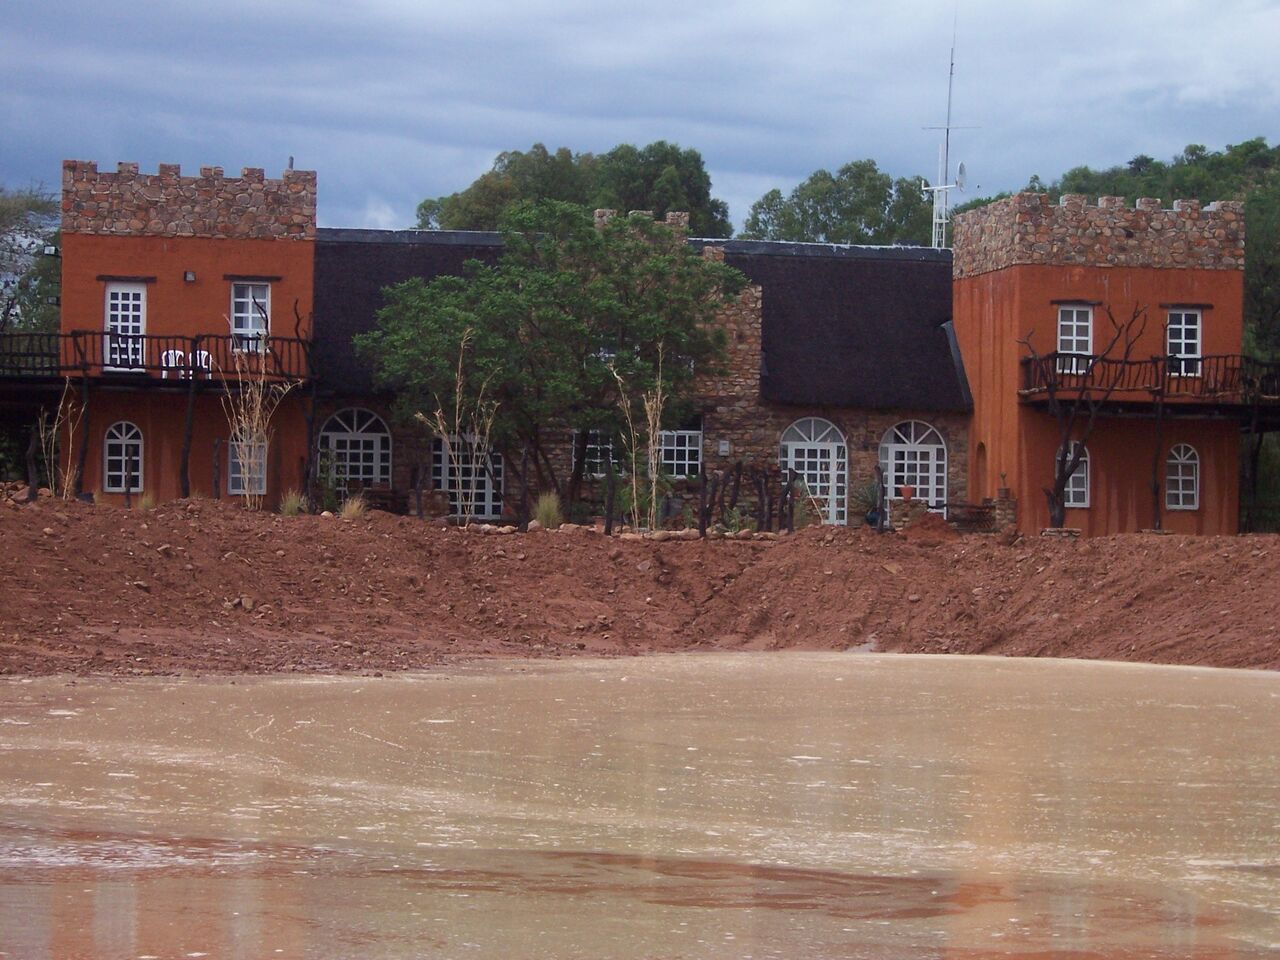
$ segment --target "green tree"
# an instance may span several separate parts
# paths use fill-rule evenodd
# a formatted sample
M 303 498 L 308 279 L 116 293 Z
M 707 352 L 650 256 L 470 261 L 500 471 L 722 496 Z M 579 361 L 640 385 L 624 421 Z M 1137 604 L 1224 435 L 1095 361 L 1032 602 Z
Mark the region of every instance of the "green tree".
M 817 170 L 784 197 L 780 189 L 771 190 L 753 204 L 740 237 L 754 239 L 863 244 L 928 244 L 931 228 L 931 205 L 922 192 L 919 178 L 894 178 L 880 170 L 874 160 L 860 160 L 845 164 L 834 175 L 824 169 Z
M 554 489 L 567 505 L 575 502 L 580 492 L 587 430 L 621 431 L 625 417 L 619 403 L 619 376 L 636 411 L 642 410 L 644 394 L 660 382 L 674 400 L 690 396 L 695 369 L 715 364 L 723 349 L 723 333 L 715 322 L 717 310 L 740 289 L 745 279 L 734 269 L 701 257 L 678 233 L 646 217 L 617 217 L 599 230 L 587 208 L 556 201 L 516 204 L 503 215 L 504 251 L 495 267 L 470 261 L 463 276 L 412 280 L 389 289 L 376 331 L 357 337 L 357 348 L 374 362 L 377 383 L 396 391 L 401 418 L 456 407 L 458 388 L 476 394 L 463 398 L 463 406 L 476 401 L 483 386 L 485 400 L 498 404 L 490 438 L 512 474 L 544 491 Z M 573 429 L 580 444 L 572 471 L 566 477 L 553 455 Z M 464 338 L 468 338 L 466 376 L 458 377 L 457 361 Z M 529 476 L 521 476 L 524 453 L 528 454 Z
M 47 301 L 57 293 L 58 268 L 56 259 L 40 256 L 44 245 L 55 241 L 57 202 L 50 194 L 38 189 L 11 190 L 0 185 L 0 331 L 15 327 L 27 329 L 57 329 L 58 309 Z
M 447 196 L 422 200 L 417 209 L 420 229 L 498 230 L 504 211 L 519 201 L 557 200 L 593 208 L 609 208 L 624 211 L 646 209 L 661 217 L 672 211 L 689 211 L 691 232 L 702 237 L 728 237 L 732 232 L 726 203 L 711 196 L 711 182 L 699 152 L 660 140 L 642 148 L 625 143 L 604 154 L 574 153 L 564 146 L 552 153 L 542 144 L 535 144 L 527 151 L 509 151 L 499 154 L 490 169 L 462 191 Z

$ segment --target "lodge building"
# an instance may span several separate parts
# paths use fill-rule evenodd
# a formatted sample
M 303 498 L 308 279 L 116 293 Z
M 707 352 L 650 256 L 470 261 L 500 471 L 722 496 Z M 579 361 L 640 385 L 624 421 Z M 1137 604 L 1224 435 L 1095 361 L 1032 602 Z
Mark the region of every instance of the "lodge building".
M 719 316 L 728 338 L 724 365 L 698 381 L 692 419 L 662 434 L 664 471 L 689 480 L 743 461 L 799 474 L 831 523 L 861 523 L 868 487 L 880 482 L 892 505 L 907 486 L 933 510 L 957 516 L 1002 503 L 1025 533 L 1045 528 L 1058 451 L 1087 437 L 1065 489 L 1066 525 L 1093 535 L 1153 527 L 1205 534 L 1237 531 L 1240 431 L 1274 429 L 1280 421 L 1280 372 L 1243 357 L 1243 205 L 1097 202 L 1022 193 L 955 218 L 955 251 L 688 238 L 687 242 L 743 272 L 749 285 Z M 499 234 L 317 228 L 315 173 L 290 169 L 277 180 L 252 167 L 231 178 L 214 166 L 187 177 L 174 164 L 145 175 L 132 163 L 101 173 L 92 162 L 67 161 L 63 169 L 61 330 L 56 334 L 0 333 L 0 406 L 12 419 L 73 400 L 77 415 L 63 424 L 64 450 L 79 492 L 107 498 L 257 495 L 271 506 L 286 489 L 311 487 L 318 472 L 394 506 L 419 484 L 444 491 L 454 505 L 469 484 L 478 517 L 511 516 L 528 497 L 496 456 L 491 476 L 461 477 L 422 427 L 400 424 L 351 340 L 374 326 L 386 286 L 408 279 L 460 274 L 466 260 L 496 261 L 502 248 Z M 265 437 L 237 438 L 226 413 L 249 384 L 275 386 L 278 402 Z M 1124 358 L 1114 349 L 1112 324 L 1139 316 Z M 607 440 L 592 437 L 588 459 L 607 458 Z

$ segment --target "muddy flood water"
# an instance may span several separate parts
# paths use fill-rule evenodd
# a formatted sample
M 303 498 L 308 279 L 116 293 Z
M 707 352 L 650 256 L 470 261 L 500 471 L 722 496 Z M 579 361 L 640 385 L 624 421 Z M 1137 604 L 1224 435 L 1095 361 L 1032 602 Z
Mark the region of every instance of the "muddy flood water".
M 1050 661 L 836 654 L 756 654 L 480 664 L 441 674 L 379 677 L 0 681 L 0 955 L 15 958 L 609 958 L 1259 958 L 1280 952 L 1280 676 L 1268 673 Z

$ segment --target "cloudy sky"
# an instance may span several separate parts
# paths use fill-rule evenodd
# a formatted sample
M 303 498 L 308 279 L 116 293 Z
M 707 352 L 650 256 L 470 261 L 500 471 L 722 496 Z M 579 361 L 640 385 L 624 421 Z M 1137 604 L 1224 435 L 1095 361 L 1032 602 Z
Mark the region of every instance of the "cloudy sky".
M 0 184 L 57 186 L 61 159 L 132 160 L 153 171 L 157 163 L 262 167 L 277 176 L 292 154 L 298 167 L 318 170 L 323 226 L 411 226 L 417 200 L 463 189 L 504 149 L 526 149 L 534 142 L 592 152 L 664 139 L 698 149 L 738 225 L 755 199 L 772 187 L 788 190 L 815 169 L 869 156 L 894 175 L 934 175 L 939 134 L 922 128 L 943 122 L 948 54 L 956 20 L 955 124 L 974 127 L 953 133 L 953 158 L 966 161 L 972 193 L 1017 188 L 1034 172 L 1049 180 L 1074 165 L 1107 166 L 1143 153 L 1167 159 L 1193 141 L 1216 149 L 1257 136 L 1280 141 L 1280 2 L 1181 0 L 749 0 L 613 2 L 609 0 L 261 0 L 92 2 L 7 0 L 0 40 Z

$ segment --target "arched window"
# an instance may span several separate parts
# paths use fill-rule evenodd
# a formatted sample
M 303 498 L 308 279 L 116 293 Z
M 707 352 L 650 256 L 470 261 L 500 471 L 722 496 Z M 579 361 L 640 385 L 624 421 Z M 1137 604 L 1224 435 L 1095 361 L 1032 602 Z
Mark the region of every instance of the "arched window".
M 1171 510 L 1197 510 L 1199 503 L 1199 459 L 1196 450 L 1188 444 L 1177 444 L 1171 449 L 1166 462 L 1166 509 Z
M 1068 508 L 1088 508 L 1090 504 L 1090 460 L 1088 452 L 1079 442 L 1073 442 L 1072 448 L 1066 456 L 1071 457 L 1078 450 L 1080 454 L 1078 465 L 1068 478 L 1064 491 L 1064 506 Z M 1061 457 L 1063 451 L 1059 450 L 1058 456 L 1055 460 L 1055 475 L 1057 462 Z
M 823 505 L 823 521 L 832 524 L 843 524 L 847 522 L 846 504 L 847 488 L 847 445 L 843 433 L 832 423 L 824 419 L 810 417 L 796 421 L 783 432 L 780 439 L 779 462 L 784 473 L 793 469 L 805 485 L 809 496 Z
M 319 448 L 323 466 L 339 490 L 349 490 L 375 486 L 389 486 L 391 482 L 391 437 L 385 422 L 375 414 L 367 410 L 352 407 L 339 410 L 327 420 L 319 435 Z
M 121 421 L 111 425 L 105 432 L 104 451 L 103 490 L 107 492 L 140 492 L 144 489 L 143 458 L 143 433 L 133 422 Z
M 934 511 L 944 510 L 947 498 L 947 452 L 945 443 L 940 433 L 928 423 L 916 420 L 899 422 L 886 432 L 879 447 L 879 460 L 885 479 L 887 497 L 891 500 L 901 500 L 901 487 L 909 486 L 914 489 L 913 497 L 924 502 Z

